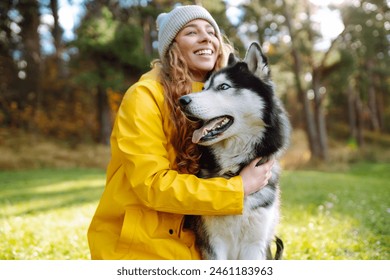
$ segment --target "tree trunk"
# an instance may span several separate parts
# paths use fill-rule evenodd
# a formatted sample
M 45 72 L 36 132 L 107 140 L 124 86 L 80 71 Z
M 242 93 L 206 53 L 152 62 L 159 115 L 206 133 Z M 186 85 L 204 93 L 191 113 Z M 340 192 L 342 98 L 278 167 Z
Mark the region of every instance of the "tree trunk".
M 21 29 L 21 35 L 23 46 L 22 59 L 26 60 L 25 77 L 21 79 L 19 101 L 20 109 L 23 110 L 28 106 L 32 108 L 36 108 L 36 102 L 39 102 L 41 93 L 40 88 L 41 61 L 40 42 L 40 38 L 38 30 L 40 22 L 39 7 L 38 1 L 34 0 L 21 0 L 16 4 L 22 18 L 20 25 Z M 21 120 L 24 121 L 29 122 L 27 127 L 31 128 L 31 120 Z
M 367 70 L 367 74 L 369 78 L 368 93 L 368 105 L 370 112 L 370 119 L 372 127 L 372 128 L 375 132 L 379 132 L 380 130 L 380 124 L 378 112 L 377 108 L 376 91 L 374 85 L 374 78 L 375 78 L 373 74 L 373 60 L 369 59 L 366 64 Z
M 387 88 L 382 86 L 381 76 L 377 75 L 374 75 L 373 82 L 375 86 L 377 111 L 378 118 L 380 130 L 382 132 L 384 132 L 385 128 L 385 110 L 386 98 L 385 98 L 388 94 L 388 90 Z
M 324 100 L 323 94 L 320 89 L 321 85 L 320 82 L 322 77 L 321 76 L 320 70 L 314 68 L 313 73 L 313 77 L 312 82 L 314 94 L 314 109 L 318 140 L 319 153 L 318 157 L 326 161 L 328 158 L 328 148 L 326 124 L 326 119 L 323 106 L 323 98 Z
M 357 143 L 357 135 L 358 131 L 357 124 L 357 112 L 355 104 L 356 100 L 356 95 L 353 89 L 351 84 L 349 82 L 347 89 L 347 97 L 348 115 L 348 119 L 350 135 L 350 138 L 356 140 Z
M 55 59 L 57 75 L 59 77 L 64 77 L 65 75 L 65 71 L 62 58 L 63 47 L 62 38 L 63 31 L 59 23 L 58 6 L 58 0 L 50 0 L 50 6 L 54 20 L 54 24 L 51 32 L 53 38 L 55 50 Z
M 24 84 L 27 85 L 25 89 L 34 94 L 36 94 L 38 90 L 40 69 L 41 56 L 40 49 L 40 39 L 38 29 L 40 23 L 38 6 L 38 2 L 33 0 L 21 0 L 18 4 L 19 10 L 21 14 L 23 19 L 20 25 L 21 27 L 21 31 L 22 39 L 24 47 L 23 53 L 23 57 L 26 61 L 26 76 L 24 80 Z
M 109 145 L 110 141 L 110 136 L 112 127 L 111 126 L 111 118 L 107 94 L 106 90 L 101 86 L 97 86 L 97 109 L 98 107 L 97 116 L 97 120 L 99 128 L 98 141 L 100 143 Z
M 144 37 L 143 35 L 144 50 L 144 54 L 149 57 L 152 57 L 153 51 L 151 33 L 151 27 L 153 23 L 153 19 L 151 16 L 147 16 L 145 20 L 143 20 L 143 31 Z
M 15 48 L 15 41 L 10 27 L 11 20 L 9 17 L 9 13 L 12 8 L 12 0 L 5 1 L 0 1 L 0 28 L 2 35 L 0 46 L 0 112 L 3 116 L 3 124 L 11 126 L 15 125 L 11 108 L 11 104 L 13 103 L 15 97 L 16 87 L 18 78 L 18 70 L 16 66 L 12 57 L 12 52 Z
M 354 139 L 359 147 L 363 146 L 364 142 L 363 143 L 362 124 L 362 103 L 359 96 L 357 91 L 354 90 L 353 86 L 349 83 L 347 88 L 348 112 L 349 124 L 350 134 L 350 138 Z
M 307 94 L 302 84 L 301 78 L 303 75 L 301 58 L 300 57 L 297 49 L 294 43 L 294 32 L 291 21 L 291 17 L 288 9 L 288 5 L 286 4 L 285 0 L 283 0 L 284 6 L 284 12 L 286 20 L 286 24 L 288 28 L 290 34 L 291 40 L 291 55 L 293 59 L 293 71 L 299 99 L 303 107 L 304 113 L 304 121 L 306 129 L 306 133 L 312 157 L 316 158 L 320 158 L 320 148 L 318 144 L 319 142 L 317 137 L 316 128 L 316 124 L 313 115 L 312 109 L 310 105 L 310 101 L 307 96 Z
M 363 128 L 363 104 L 361 99 L 359 93 L 357 93 L 355 101 L 355 109 L 357 118 L 357 142 L 360 147 L 364 145 Z

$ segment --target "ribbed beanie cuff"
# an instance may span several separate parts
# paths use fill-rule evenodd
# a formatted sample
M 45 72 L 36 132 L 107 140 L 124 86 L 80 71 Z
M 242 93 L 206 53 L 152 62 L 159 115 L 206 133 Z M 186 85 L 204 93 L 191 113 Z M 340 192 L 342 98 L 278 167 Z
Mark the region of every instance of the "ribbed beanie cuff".
M 164 60 L 168 49 L 170 45 L 173 41 L 176 36 L 183 27 L 188 23 L 193 20 L 198 19 L 203 19 L 207 21 L 212 25 L 216 33 L 219 37 L 220 32 L 219 28 L 216 22 L 208 11 L 204 8 L 200 6 L 196 5 L 188 5 L 186 6 L 181 6 L 174 8 L 171 12 L 167 13 L 163 13 L 158 16 L 156 21 L 158 33 L 158 49 L 161 60 Z

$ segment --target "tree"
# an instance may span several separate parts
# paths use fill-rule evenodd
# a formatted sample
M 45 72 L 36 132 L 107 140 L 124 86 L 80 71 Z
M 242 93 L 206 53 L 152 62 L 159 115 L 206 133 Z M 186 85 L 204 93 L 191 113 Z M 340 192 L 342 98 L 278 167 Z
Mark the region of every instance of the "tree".
M 35 106 L 41 95 L 40 85 L 41 61 L 40 38 L 38 31 L 40 21 L 38 0 L 22 0 L 17 2 L 11 1 L 2 1 L 0 5 L 0 23 L 1 29 L 0 44 L 0 79 L 1 83 L 0 90 L 1 94 L 0 99 L 0 120 L 2 117 L 6 124 L 12 126 L 30 128 Z
M 284 72 L 289 72 L 293 73 L 296 92 L 302 108 L 303 120 L 311 153 L 313 159 L 327 160 L 328 156 L 328 130 L 327 119 L 333 116 L 328 112 L 349 112 L 349 124 L 356 126 L 350 131 L 358 143 L 363 143 L 362 131 L 364 127 L 365 115 L 369 115 L 370 127 L 376 131 L 380 131 L 384 124 L 385 104 L 389 73 L 388 66 L 389 55 L 388 48 L 389 40 L 386 34 L 390 28 L 387 21 L 390 17 L 388 4 L 381 0 L 345 2 L 343 5 L 330 7 L 341 11 L 345 29 L 337 37 L 333 39 L 327 49 L 316 49 L 316 44 L 323 36 L 316 24 L 313 16 L 317 11 L 318 7 L 307 0 L 298 3 L 286 0 L 272 2 L 268 1 L 252 1 L 243 7 L 245 15 L 239 25 L 246 32 L 240 36 L 245 40 L 257 40 L 263 43 L 270 55 L 273 65 L 278 65 L 279 75 Z M 284 91 L 289 92 L 286 79 L 284 80 Z M 341 102 L 347 92 L 348 102 Z
M 312 5 L 307 1 L 295 3 L 284 0 L 279 2 L 271 3 L 267 1 L 254 1 L 245 7 L 246 15 L 244 18 L 249 27 L 256 26 L 255 30 L 259 41 L 264 42 L 271 52 L 275 62 L 283 62 L 286 66 L 286 70 L 292 72 L 294 76 L 297 95 L 303 110 L 303 121 L 305 125 L 308 141 L 313 159 L 327 160 L 328 156 L 328 145 L 326 123 L 326 113 L 324 103 L 325 98 L 324 89 L 325 70 L 329 67 L 329 58 L 334 49 L 336 39 L 326 53 L 322 53 L 314 48 L 316 41 L 322 36 L 314 27 L 311 16 L 312 10 Z M 290 58 L 285 55 L 290 53 Z M 309 77 L 309 79 L 303 79 L 303 77 Z
M 111 89 L 123 92 L 129 86 L 132 74 L 137 77 L 148 67 L 150 58 L 145 55 L 144 50 L 141 22 L 139 15 L 136 8 L 132 8 L 127 10 L 121 8 L 113 1 L 100 0 L 87 4 L 87 11 L 86 15 L 77 31 L 78 38 L 71 44 L 79 49 L 77 55 L 72 58 L 72 62 L 75 69 L 79 70 L 75 72 L 75 80 L 78 84 L 82 84 L 85 89 L 89 88 L 90 93 L 92 88 L 96 98 L 97 116 L 99 127 L 98 141 L 102 143 L 109 143 L 112 124 L 111 116 L 108 103 L 107 90 Z M 121 18 L 122 12 L 128 15 Z
M 40 83 L 41 61 L 40 38 L 38 28 L 40 23 L 39 12 L 39 5 L 37 0 L 19 0 L 16 6 L 22 18 L 20 23 L 21 33 L 22 47 L 21 49 L 22 57 L 26 64 L 25 71 L 25 77 L 21 81 L 21 94 L 18 102 L 22 109 L 27 106 L 32 105 L 34 101 L 40 99 Z
M 390 70 L 388 66 L 390 62 L 388 32 L 390 29 L 388 22 L 390 15 L 389 6 L 383 1 L 367 1 L 361 0 L 355 2 L 354 6 L 345 6 L 342 11 L 342 16 L 344 23 L 348 29 L 348 33 L 344 34 L 343 39 L 343 47 L 349 50 L 350 54 L 356 62 L 354 70 L 351 74 L 350 93 L 355 92 L 354 95 L 359 97 L 362 102 L 363 110 L 368 114 L 369 129 L 378 132 L 384 131 L 385 108 L 384 105 L 388 94 Z
M 57 69 L 57 72 L 60 77 L 64 77 L 65 74 L 62 56 L 64 46 L 62 38 L 63 32 L 62 28 L 59 23 L 58 6 L 58 0 L 50 0 L 50 7 L 54 21 L 53 26 L 51 30 L 52 36 L 53 38 L 55 51 L 54 56 Z
M 16 43 L 13 38 L 15 35 L 11 28 L 12 19 L 9 16 L 10 12 L 13 8 L 12 0 L 0 1 L 0 28 L 1 32 L 0 41 L 0 123 L 7 125 L 13 125 L 11 116 L 12 112 L 13 100 L 16 94 L 16 87 L 18 80 L 18 70 L 13 58 L 13 51 L 16 47 Z

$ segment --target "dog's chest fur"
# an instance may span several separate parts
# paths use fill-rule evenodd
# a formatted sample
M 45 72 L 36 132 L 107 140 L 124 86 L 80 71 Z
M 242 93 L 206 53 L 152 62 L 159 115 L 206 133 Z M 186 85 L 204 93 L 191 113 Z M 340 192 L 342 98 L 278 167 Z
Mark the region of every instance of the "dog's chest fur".
M 266 248 L 270 241 L 270 239 L 273 235 L 273 231 L 278 219 L 278 205 L 276 203 L 269 207 L 259 207 L 255 209 L 251 209 L 251 199 L 247 198 L 245 202 L 244 211 L 242 215 L 236 216 L 203 216 L 202 219 L 205 230 L 209 233 L 209 238 L 213 247 L 212 249 L 213 255 L 208 256 L 208 258 L 215 259 L 228 259 L 232 260 L 243 259 L 266 259 Z M 255 227 L 257 230 L 253 230 Z
M 212 161 L 218 164 L 213 168 L 207 166 L 201 170 L 200 177 L 207 178 L 214 176 L 219 176 L 229 178 L 238 174 L 243 166 L 247 165 L 253 158 L 247 156 L 253 154 L 254 147 L 261 137 L 262 136 L 256 135 L 248 134 L 244 134 L 239 136 L 233 137 L 221 142 L 216 144 L 211 147 L 207 147 L 208 151 L 208 154 L 214 157 Z M 209 164 L 210 159 L 206 157 Z
M 279 165 L 276 163 L 273 168 L 274 177 L 270 179 L 269 185 L 264 188 L 260 191 L 245 198 L 243 211 L 242 215 L 228 216 L 206 216 L 198 217 L 202 222 L 202 232 L 207 232 L 207 236 L 208 242 L 200 242 L 207 246 L 212 246 L 207 250 L 203 250 L 204 257 L 208 259 L 266 259 L 266 249 L 274 233 L 274 229 L 279 219 L 279 194 L 278 183 Z M 262 136 L 255 136 L 248 134 L 238 137 L 234 137 L 216 144 L 211 147 L 205 147 L 207 165 L 201 171 L 200 176 L 204 178 L 219 176 L 229 178 L 238 174 L 242 168 L 252 161 L 255 154 L 253 153 L 256 143 L 259 142 Z

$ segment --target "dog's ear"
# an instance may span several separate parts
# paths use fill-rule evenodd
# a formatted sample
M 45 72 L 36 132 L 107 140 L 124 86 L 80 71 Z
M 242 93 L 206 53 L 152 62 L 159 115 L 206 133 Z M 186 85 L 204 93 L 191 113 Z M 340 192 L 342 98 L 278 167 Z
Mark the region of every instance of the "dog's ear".
M 259 44 L 255 42 L 253 42 L 248 49 L 244 59 L 244 62 L 247 64 L 250 71 L 262 79 L 266 81 L 270 79 L 270 70 L 268 66 L 268 62 L 267 58 L 264 54 Z
M 229 66 L 237 63 L 238 61 L 238 60 L 233 53 L 230 53 L 229 57 L 228 58 L 228 64 Z

